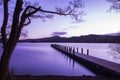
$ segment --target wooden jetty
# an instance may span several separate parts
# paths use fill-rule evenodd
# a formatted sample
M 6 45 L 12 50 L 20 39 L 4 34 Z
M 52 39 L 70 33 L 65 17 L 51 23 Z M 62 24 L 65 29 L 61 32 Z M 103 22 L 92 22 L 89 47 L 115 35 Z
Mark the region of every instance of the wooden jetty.
M 99 75 L 100 76 L 108 77 L 120 79 L 120 64 L 119 64 L 112 62 L 102 59 L 94 57 L 89 55 L 89 51 L 87 48 L 87 54 L 83 54 L 83 49 L 82 49 L 80 54 L 78 51 L 78 47 L 76 51 L 74 50 L 76 49 L 71 47 L 54 44 L 51 44 L 51 48 L 52 47 L 56 49 L 61 52 L 70 57 L 79 63 L 84 65 L 84 66 L 88 68 L 92 71 Z

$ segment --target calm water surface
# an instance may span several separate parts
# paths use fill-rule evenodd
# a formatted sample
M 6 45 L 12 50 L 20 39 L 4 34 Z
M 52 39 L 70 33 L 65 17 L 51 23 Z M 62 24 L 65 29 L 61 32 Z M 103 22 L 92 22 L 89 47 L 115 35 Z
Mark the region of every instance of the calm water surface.
M 14 70 L 14 74 L 19 75 L 60 75 L 73 76 L 77 76 L 88 75 L 95 76 L 95 74 L 83 66 L 74 61 L 60 52 L 56 50 L 51 47 L 50 48 L 50 43 L 18 43 L 18 44 L 15 50 L 11 60 L 10 63 L 10 69 L 13 68 Z M 119 61 L 115 61 L 110 55 L 105 52 L 108 51 L 108 45 L 110 44 L 97 44 L 79 43 L 60 43 L 58 44 L 71 46 L 75 47 L 84 48 L 84 54 L 86 54 L 86 49 L 90 49 L 90 55 L 101 58 L 109 60 L 115 62 L 119 63 Z M 0 54 L 2 52 L 1 48 L 0 50 Z

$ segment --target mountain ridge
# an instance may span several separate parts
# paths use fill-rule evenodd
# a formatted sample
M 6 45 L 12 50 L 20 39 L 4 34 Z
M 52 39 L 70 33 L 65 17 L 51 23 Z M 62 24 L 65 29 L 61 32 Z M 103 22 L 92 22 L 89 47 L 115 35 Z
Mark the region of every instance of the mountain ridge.
M 91 34 L 89 35 L 76 36 L 70 37 L 64 37 L 56 36 L 43 38 L 33 39 L 20 40 L 20 42 L 66 42 L 81 43 L 120 43 L 120 36 L 106 35 L 99 35 Z

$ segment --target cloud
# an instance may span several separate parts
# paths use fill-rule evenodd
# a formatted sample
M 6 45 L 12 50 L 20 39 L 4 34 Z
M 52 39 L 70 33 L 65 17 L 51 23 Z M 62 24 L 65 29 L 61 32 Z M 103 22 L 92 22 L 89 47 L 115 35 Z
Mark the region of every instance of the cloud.
M 77 28 L 77 26 L 71 26 L 68 28 Z
M 54 32 L 50 35 L 55 36 L 66 35 L 68 33 L 66 32 Z
M 62 29 L 63 31 L 68 30 L 68 28 L 64 28 Z
M 68 26 L 68 27 L 61 29 L 64 31 L 71 29 L 78 28 L 77 26 Z
M 77 24 L 78 24 L 82 22 L 85 22 L 85 20 L 76 20 L 78 21 L 74 21 L 70 23 Z

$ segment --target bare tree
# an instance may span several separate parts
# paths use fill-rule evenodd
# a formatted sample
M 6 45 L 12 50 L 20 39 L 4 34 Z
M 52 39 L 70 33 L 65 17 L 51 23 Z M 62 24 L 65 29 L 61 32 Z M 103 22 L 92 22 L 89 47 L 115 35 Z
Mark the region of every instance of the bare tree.
M 79 20 L 79 16 L 83 15 L 85 13 L 79 9 L 84 7 L 82 0 L 71 0 L 73 1 L 69 2 L 69 5 L 63 9 L 59 8 L 55 8 L 57 9 L 54 11 L 44 10 L 39 4 L 39 6 L 29 4 L 32 2 L 27 2 L 22 0 L 1 0 L 0 4 L 3 4 L 4 11 L 3 22 L 1 29 L 2 42 L 3 46 L 3 51 L 0 62 L 0 80 L 6 80 L 6 77 L 9 77 L 9 62 L 11 58 L 13 51 L 19 39 L 21 32 L 24 27 L 25 26 L 29 25 L 31 22 L 31 18 L 42 18 L 40 19 L 49 18 L 53 18 L 54 13 L 55 14 L 58 15 L 69 16 L 77 20 Z M 9 36 L 7 36 L 7 27 L 9 24 L 9 20 L 8 20 L 11 16 L 11 25 L 9 33 Z M 12 11 L 9 13 L 9 5 L 10 7 L 9 2 L 12 1 L 14 4 L 13 11 Z M 12 12 L 12 15 L 9 14 L 11 14 Z

